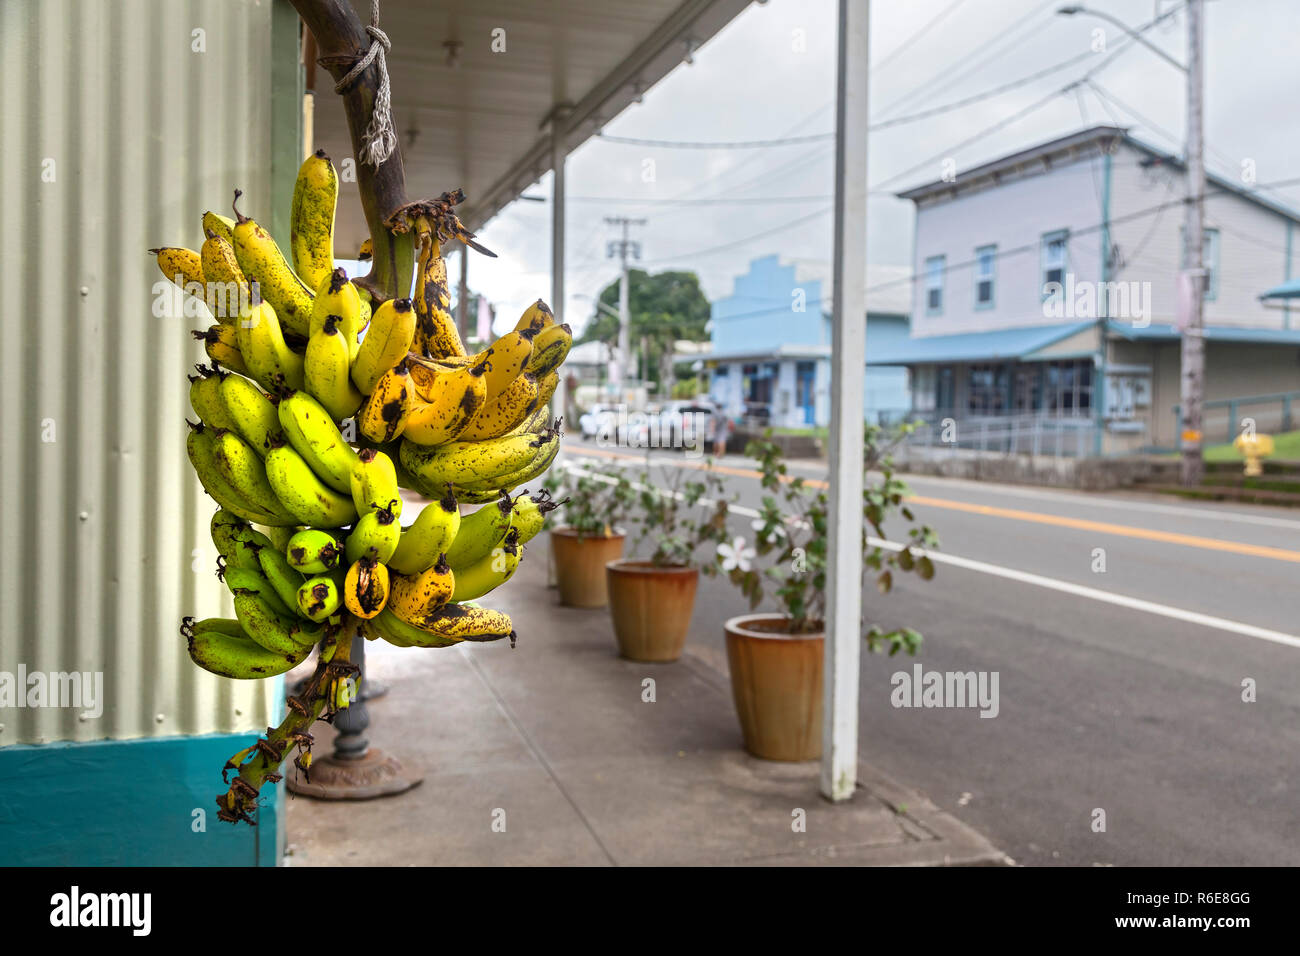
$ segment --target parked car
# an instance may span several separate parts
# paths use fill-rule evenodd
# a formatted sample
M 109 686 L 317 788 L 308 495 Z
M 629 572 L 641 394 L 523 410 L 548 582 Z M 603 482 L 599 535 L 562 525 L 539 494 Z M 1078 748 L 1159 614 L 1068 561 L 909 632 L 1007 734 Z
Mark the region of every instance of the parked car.
M 582 439 L 588 440 L 603 436 L 607 438 L 613 435 L 618 422 L 620 406 L 613 404 L 595 404 L 591 410 L 580 416 L 579 423 Z
M 718 410 L 710 403 L 693 400 L 677 400 L 667 403 L 658 416 L 658 447 L 685 448 L 697 449 L 706 446 L 710 439 L 712 428 L 712 419 Z

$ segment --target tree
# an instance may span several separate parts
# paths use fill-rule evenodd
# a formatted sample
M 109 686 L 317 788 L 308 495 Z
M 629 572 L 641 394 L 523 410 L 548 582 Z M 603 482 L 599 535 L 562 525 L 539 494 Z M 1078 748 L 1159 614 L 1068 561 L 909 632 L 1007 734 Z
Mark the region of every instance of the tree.
M 629 274 L 630 341 L 634 349 L 645 343 L 649 353 L 649 377 L 659 384 L 659 394 L 668 398 L 673 381 L 672 358 L 674 343 L 679 340 L 703 341 L 708 339 L 706 326 L 711 314 L 711 306 L 700 287 L 698 276 L 694 272 L 666 271 L 651 275 L 644 270 L 632 269 Z M 598 308 L 580 338 L 579 342 L 600 341 L 612 347 L 617 346 L 619 334 L 618 306 L 620 281 L 616 280 L 601 290 L 598 300 L 615 314 Z

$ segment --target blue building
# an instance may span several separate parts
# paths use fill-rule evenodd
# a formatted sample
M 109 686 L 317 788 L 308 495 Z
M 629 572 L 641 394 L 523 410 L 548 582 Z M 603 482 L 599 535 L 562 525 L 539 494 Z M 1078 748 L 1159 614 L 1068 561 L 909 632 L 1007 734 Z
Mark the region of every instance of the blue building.
M 830 268 L 828 263 L 783 259 L 775 254 L 752 260 L 748 272 L 736 277 L 732 294 L 712 303 L 710 349 L 691 357 L 702 360 L 709 373 L 709 396 L 731 416 L 762 420 L 781 427 L 828 426 L 830 415 Z M 891 347 L 908 339 L 910 285 L 903 280 L 867 297 L 871 307 L 866 317 L 868 350 Z M 906 368 L 866 368 L 864 412 L 870 419 L 906 411 L 910 403 L 910 380 Z M 871 268 L 868 288 L 908 274 L 906 268 L 891 270 Z

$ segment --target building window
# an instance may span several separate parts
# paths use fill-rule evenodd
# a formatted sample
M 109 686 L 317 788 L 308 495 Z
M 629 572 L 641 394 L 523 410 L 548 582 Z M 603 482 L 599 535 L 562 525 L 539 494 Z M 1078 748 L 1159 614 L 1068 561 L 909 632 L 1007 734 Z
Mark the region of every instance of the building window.
M 996 255 L 996 245 L 988 245 L 980 247 L 975 250 L 975 309 L 990 309 L 994 307 L 994 286 Z
M 1068 231 L 1060 230 L 1042 235 L 1041 243 L 1041 266 L 1042 280 L 1041 297 L 1046 299 L 1063 294 L 1067 264 L 1067 253 Z
M 1006 411 L 1008 394 L 1009 370 L 1006 365 L 979 364 L 969 366 L 967 384 L 967 411 L 975 415 L 997 415 Z
M 1219 266 L 1220 234 L 1218 229 L 1206 228 L 1203 232 L 1203 242 L 1202 265 L 1205 271 L 1203 291 L 1203 298 L 1208 301 L 1214 301 L 1217 297 Z M 1182 242 L 1184 250 L 1184 267 L 1186 264 L 1186 240 L 1184 231 Z
M 1086 416 L 1092 408 L 1092 364 L 1090 360 L 1054 361 L 1046 364 L 1044 379 L 1044 410 L 1059 416 Z
M 935 256 L 925 259 L 925 291 L 926 315 L 937 315 L 943 312 L 943 284 L 946 260 L 946 256 Z

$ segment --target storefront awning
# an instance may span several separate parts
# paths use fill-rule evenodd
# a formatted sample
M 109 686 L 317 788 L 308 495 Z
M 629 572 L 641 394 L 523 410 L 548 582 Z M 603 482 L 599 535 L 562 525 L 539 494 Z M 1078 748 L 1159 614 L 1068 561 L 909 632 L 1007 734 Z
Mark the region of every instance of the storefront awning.
M 1262 300 L 1300 298 L 1300 278 L 1296 278 L 1287 281 L 1263 293 L 1258 297 Z
M 1300 345 L 1300 329 L 1259 328 L 1216 326 L 1206 326 L 1203 331 L 1206 341 L 1263 344 Z M 1135 341 L 1177 341 L 1181 336 L 1179 330 L 1172 325 L 1154 324 L 1144 327 L 1136 327 L 1126 322 L 1108 322 L 1108 334 Z
M 867 366 L 905 366 L 955 362 L 996 361 L 1025 358 L 1042 349 L 1096 325 L 1091 321 L 1062 324 L 911 338 L 874 350 L 868 340 Z

